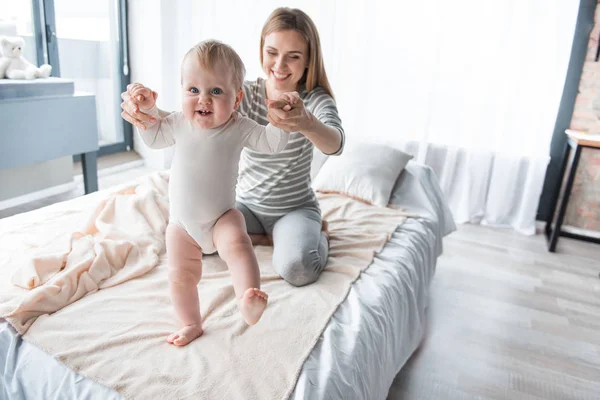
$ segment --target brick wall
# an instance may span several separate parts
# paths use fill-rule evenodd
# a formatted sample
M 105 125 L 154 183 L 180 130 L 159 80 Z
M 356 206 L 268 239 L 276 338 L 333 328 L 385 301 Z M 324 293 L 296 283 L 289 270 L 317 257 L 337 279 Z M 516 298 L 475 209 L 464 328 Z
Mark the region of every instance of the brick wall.
M 577 173 L 564 224 L 588 230 L 600 232 L 600 150 L 584 149 Z M 595 23 L 589 39 L 588 50 L 582 73 L 577 97 L 570 127 L 577 130 L 587 131 L 591 133 L 600 133 L 600 61 L 595 61 L 600 33 L 600 0 L 599 0 L 595 13 Z

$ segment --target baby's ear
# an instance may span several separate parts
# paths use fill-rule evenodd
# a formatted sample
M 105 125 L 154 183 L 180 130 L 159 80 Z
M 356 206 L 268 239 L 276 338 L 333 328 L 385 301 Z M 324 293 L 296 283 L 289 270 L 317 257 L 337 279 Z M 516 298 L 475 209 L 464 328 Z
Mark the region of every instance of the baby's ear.
M 236 98 L 236 100 L 234 105 L 234 109 L 237 110 L 239 107 L 243 98 L 244 93 L 243 90 L 241 90 L 237 93 Z

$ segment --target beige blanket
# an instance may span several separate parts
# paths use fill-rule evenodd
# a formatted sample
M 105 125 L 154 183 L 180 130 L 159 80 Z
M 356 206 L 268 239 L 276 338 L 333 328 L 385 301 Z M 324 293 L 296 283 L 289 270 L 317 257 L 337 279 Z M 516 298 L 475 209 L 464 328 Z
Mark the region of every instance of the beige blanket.
M 164 338 L 179 326 L 169 301 L 163 241 L 168 212 L 167 176 L 157 174 L 142 179 L 135 186 L 124 187 L 116 194 L 100 193 L 34 212 L 0 221 L 0 312 L 27 340 L 54 356 L 74 371 L 118 391 L 126 398 L 280 399 L 289 397 L 304 362 L 334 311 L 346 296 L 351 284 L 370 263 L 394 230 L 405 218 L 400 211 L 373 207 L 339 195 L 319 195 L 324 218 L 330 223 L 330 257 L 325 271 L 315 284 L 300 288 L 291 287 L 275 273 L 271 264 L 272 248 L 258 246 L 256 250 L 260 263 L 262 288 L 269 294 L 269 306 L 258 325 L 246 327 L 237 310 L 227 266 L 216 256 L 205 257 L 203 276 L 199 289 L 205 334 L 183 349 L 167 344 Z M 78 227 L 86 215 L 89 222 Z

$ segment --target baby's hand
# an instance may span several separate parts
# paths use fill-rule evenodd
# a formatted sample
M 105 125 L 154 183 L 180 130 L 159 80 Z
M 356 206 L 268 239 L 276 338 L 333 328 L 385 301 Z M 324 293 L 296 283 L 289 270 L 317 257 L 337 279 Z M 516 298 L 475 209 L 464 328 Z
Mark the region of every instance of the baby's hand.
M 155 106 L 157 94 L 150 89 L 138 83 L 133 83 L 128 89 L 128 93 L 130 96 L 139 107 L 141 109 L 148 110 Z
M 267 105 L 269 108 L 282 109 L 283 111 L 287 111 L 291 110 L 293 105 L 300 99 L 298 92 L 287 92 L 280 94 L 276 100 L 266 100 Z
M 289 107 L 288 106 L 287 110 L 285 106 L 283 107 L 284 111 L 287 111 L 293 107 L 290 107 L 297 103 L 296 102 L 300 100 L 300 98 L 298 92 L 294 91 L 295 92 L 286 92 L 281 94 L 277 99 L 279 101 L 284 101 L 288 103 Z

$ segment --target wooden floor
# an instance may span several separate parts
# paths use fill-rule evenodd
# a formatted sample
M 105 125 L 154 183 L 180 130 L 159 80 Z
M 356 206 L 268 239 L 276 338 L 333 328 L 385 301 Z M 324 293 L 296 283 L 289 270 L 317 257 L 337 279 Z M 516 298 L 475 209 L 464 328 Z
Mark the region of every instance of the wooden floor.
M 478 226 L 463 225 L 446 239 L 444 255 L 440 259 L 431 290 L 427 335 L 420 348 L 397 376 L 389 393 L 388 400 L 467 399 L 600 399 L 600 245 L 561 238 L 555 254 L 546 252 L 544 236 L 525 237 L 510 231 L 492 229 Z
M 507 230 L 497 230 L 479 226 L 461 225 L 459 230 L 446 238 L 444 255 L 440 258 L 431 291 L 427 336 L 419 349 L 397 376 L 389 393 L 388 400 L 521 399 L 600 399 L 600 245 L 560 238 L 557 254 L 547 253 L 543 236 L 526 237 Z M 100 175 L 99 188 L 107 188 L 152 171 L 143 165 Z M 68 199 L 83 194 L 83 188 L 81 184 L 77 190 L 7 210 L 0 210 L 0 218 Z M 111 168 L 127 159 L 116 160 L 117 155 L 101 160 L 99 168 Z

